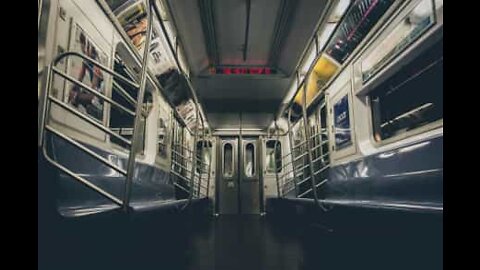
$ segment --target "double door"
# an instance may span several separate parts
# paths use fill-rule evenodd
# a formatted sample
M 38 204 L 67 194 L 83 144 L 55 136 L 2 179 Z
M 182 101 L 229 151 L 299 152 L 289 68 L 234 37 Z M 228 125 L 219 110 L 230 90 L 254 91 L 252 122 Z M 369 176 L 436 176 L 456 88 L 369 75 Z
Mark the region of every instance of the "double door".
M 217 193 L 216 200 L 217 212 L 220 214 L 260 214 L 263 210 L 263 176 L 260 141 L 258 137 L 221 137 L 218 141 L 217 154 Z

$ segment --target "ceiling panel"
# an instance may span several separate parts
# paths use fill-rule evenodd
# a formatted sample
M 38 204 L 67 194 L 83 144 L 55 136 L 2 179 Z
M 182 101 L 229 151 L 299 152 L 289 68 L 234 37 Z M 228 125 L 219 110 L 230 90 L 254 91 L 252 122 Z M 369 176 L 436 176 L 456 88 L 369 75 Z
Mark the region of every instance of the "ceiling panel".
M 268 125 L 286 93 L 294 76 L 293 72 L 314 33 L 329 0 L 292 0 L 294 7 L 291 16 L 283 33 L 284 37 L 280 47 L 278 56 L 275 61 L 279 69 L 287 74 L 283 76 L 274 76 L 262 78 L 245 75 L 239 76 L 217 75 L 203 76 L 208 68 L 208 57 L 205 37 L 203 31 L 198 0 L 169 0 L 169 5 L 192 72 L 192 82 L 200 100 L 204 103 L 204 107 L 212 127 L 225 125 L 230 121 L 236 122 L 234 116 L 241 112 L 253 114 L 250 124 L 259 126 Z M 251 0 L 249 43 L 246 62 L 243 61 L 243 47 L 245 40 L 246 12 L 246 0 L 211 0 L 213 12 L 217 50 L 219 57 L 220 64 L 229 65 L 265 65 L 269 59 L 271 49 L 281 2 L 286 0 Z M 225 117 L 220 116 L 225 113 Z

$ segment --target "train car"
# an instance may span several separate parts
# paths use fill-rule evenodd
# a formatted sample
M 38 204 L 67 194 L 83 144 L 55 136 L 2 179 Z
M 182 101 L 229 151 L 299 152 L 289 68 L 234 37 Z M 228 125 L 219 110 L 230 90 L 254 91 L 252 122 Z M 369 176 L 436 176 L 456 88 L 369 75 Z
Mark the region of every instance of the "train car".
M 39 269 L 353 269 L 443 269 L 443 0 L 197 0 L 38 0 L 38 169 Z

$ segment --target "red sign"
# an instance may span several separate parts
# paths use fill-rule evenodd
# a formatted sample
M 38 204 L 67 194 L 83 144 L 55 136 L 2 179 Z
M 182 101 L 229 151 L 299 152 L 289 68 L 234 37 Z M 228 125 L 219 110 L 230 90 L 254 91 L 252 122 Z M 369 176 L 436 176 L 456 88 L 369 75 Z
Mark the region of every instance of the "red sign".
M 235 75 L 266 75 L 275 74 L 276 72 L 272 69 L 268 67 L 221 67 L 209 71 L 211 72 L 209 73 L 214 74 Z

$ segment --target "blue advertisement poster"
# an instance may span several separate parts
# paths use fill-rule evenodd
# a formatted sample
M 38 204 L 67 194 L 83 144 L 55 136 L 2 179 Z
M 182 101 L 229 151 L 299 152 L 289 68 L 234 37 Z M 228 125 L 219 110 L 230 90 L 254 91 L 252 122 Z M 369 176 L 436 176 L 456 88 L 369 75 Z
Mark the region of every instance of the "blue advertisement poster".
M 351 135 L 350 121 L 349 116 L 349 112 L 348 95 L 346 95 L 334 104 L 334 116 L 335 138 L 335 143 L 337 150 L 344 148 L 352 144 Z

